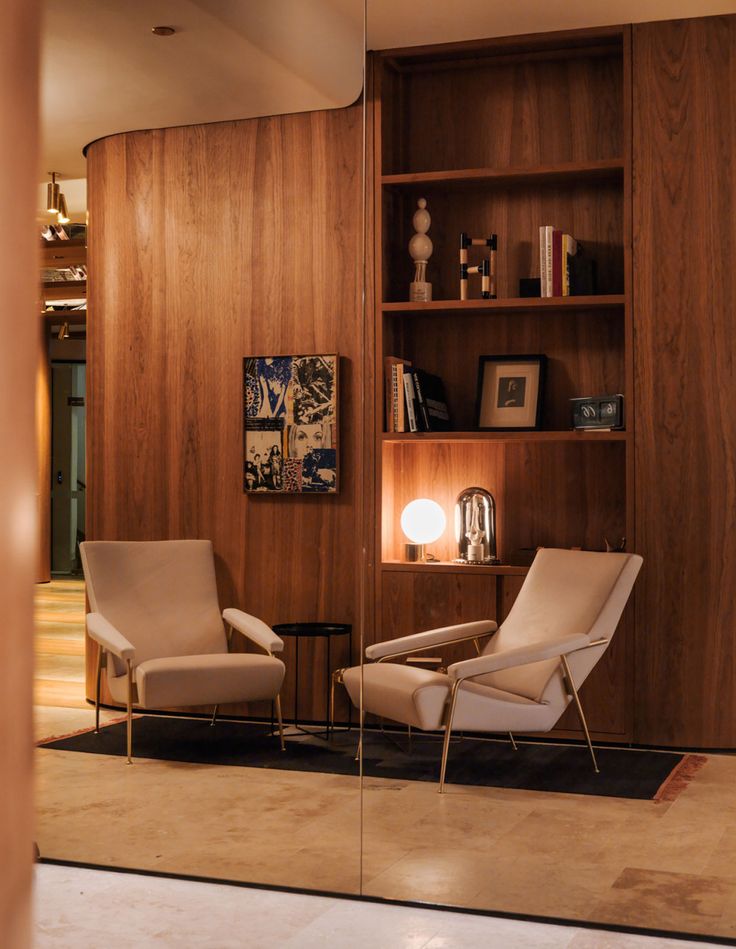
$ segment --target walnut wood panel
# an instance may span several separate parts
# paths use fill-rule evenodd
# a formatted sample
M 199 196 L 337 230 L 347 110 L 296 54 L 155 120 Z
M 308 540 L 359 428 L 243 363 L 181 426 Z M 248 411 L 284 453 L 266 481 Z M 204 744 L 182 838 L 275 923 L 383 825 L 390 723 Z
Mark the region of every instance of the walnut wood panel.
M 0 474 L 0 614 L 3 628 L 0 638 L 0 740 L 2 776 L 0 780 L 0 941 L 5 949 L 28 949 L 31 945 L 31 917 L 33 840 L 32 713 L 33 642 L 32 586 L 37 574 L 38 542 L 36 514 L 37 478 L 34 415 L 36 375 L 38 363 L 38 240 L 36 220 L 37 168 L 39 5 L 35 0 L 11 0 L 3 5 L 3 27 L 0 34 L 0 204 L 10 226 L 0 229 L 0 254 L 6 274 L 0 318 L 0 426 L 4 447 Z
M 389 639 L 419 631 L 481 619 L 495 620 L 497 615 L 497 586 L 499 578 L 488 576 L 471 576 L 445 573 L 433 575 L 415 573 L 385 572 L 382 576 L 382 588 L 381 609 L 382 613 L 381 640 Z M 472 643 L 465 643 L 424 654 L 442 656 L 444 665 L 476 654 Z
M 358 636 L 360 545 L 354 541 L 364 508 L 356 487 L 362 463 L 363 328 L 360 316 L 361 248 L 358 218 L 361 201 L 361 109 L 352 109 L 119 135 L 94 143 L 89 150 L 89 438 L 89 537 L 103 539 L 211 538 L 214 543 L 221 604 L 239 606 L 271 623 L 318 620 L 353 622 Z M 242 358 L 249 353 L 340 352 L 341 492 L 337 497 L 246 497 L 242 490 Z M 324 666 L 318 645 L 300 649 L 300 716 L 324 717 Z M 287 717 L 293 712 L 294 676 L 293 643 L 288 643 L 284 704 Z M 254 706 L 248 711 L 267 714 L 266 706 Z M 336 652 L 336 664 L 348 661 Z
M 403 74 L 403 94 L 392 100 L 402 111 L 403 136 L 393 136 L 394 147 L 382 172 L 392 173 L 490 166 L 536 165 L 545 163 L 619 157 L 622 145 L 621 51 L 613 48 L 607 57 L 570 58 L 563 49 L 557 52 L 557 59 L 486 60 L 473 66 L 461 61 L 454 70 L 444 63 L 437 69 Z M 391 128 L 397 119 L 386 109 L 383 128 Z
M 736 587 L 736 430 L 734 420 L 736 348 L 734 344 L 736 220 L 736 16 L 637 25 L 633 27 L 634 86 L 633 174 L 636 440 L 636 536 L 644 562 L 636 597 L 636 737 L 639 741 L 688 746 L 736 746 L 736 602 L 732 593 Z

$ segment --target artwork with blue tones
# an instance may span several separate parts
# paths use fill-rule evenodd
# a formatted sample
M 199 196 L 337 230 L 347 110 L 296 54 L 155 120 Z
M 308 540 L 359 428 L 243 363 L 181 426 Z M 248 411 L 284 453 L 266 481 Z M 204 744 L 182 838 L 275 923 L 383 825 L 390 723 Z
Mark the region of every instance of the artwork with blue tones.
M 244 358 L 244 492 L 266 494 L 284 493 L 335 494 L 338 489 L 338 416 L 337 407 L 338 355 L 255 356 Z

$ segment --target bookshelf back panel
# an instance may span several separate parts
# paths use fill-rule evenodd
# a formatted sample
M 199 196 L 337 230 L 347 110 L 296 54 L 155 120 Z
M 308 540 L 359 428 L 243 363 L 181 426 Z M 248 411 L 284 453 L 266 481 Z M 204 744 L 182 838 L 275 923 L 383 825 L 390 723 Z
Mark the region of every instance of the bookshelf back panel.
M 573 312 L 496 314 L 492 315 L 450 314 L 414 315 L 404 318 L 384 318 L 388 326 L 384 339 L 387 354 L 408 358 L 413 365 L 442 378 L 454 431 L 473 431 L 476 427 L 476 403 L 480 355 L 544 354 L 548 358 L 541 428 L 557 431 L 571 428 L 569 398 L 599 394 L 625 392 L 624 322 L 622 310 Z
M 523 165 L 611 158 L 623 154 L 623 72 L 621 48 L 613 47 L 607 55 L 566 58 L 567 51 L 561 51 L 558 59 L 527 57 L 486 59 L 473 66 L 465 62 L 453 69 L 446 63 L 436 70 L 407 71 L 398 76 L 388 68 L 385 75 L 382 120 L 384 174 L 473 167 Z
M 405 539 L 398 522 L 404 506 L 417 497 L 429 497 L 439 502 L 449 522 L 444 535 L 430 550 L 440 561 L 452 560 L 456 554 L 453 520 L 455 499 L 464 488 L 477 485 L 490 491 L 496 500 L 498 554 L 503 562 L 528 563 L 536 546 L 580 547 L 603 550 L 606 538 L 613 543 L 625 536 L 626 508 L 625 485 L 625 443 L 593 443 L 497 444 L 484 442 L 477 444 L 386 444 L 383 449 L 382 560 L 402 559 Z
M 584 253 L 596 261 L 598 293 L 622 293 L 624 285 L 623 218 L 623 191 L 620 183 L 613 181 L 585 181 L 577 183 L 498 186 L 478 185 L 471 189 L 448 190 L 436 185 L 426 186 L 420 194 L 427 199 L 432 221 L 429 233 L 434 248 L 427 270 L 434 300 L 459 298 L 459 236 L 462 231 L 477 239 L 495 232 L 498 236 L 497 269 L 499 298 L 518 297 L 520 277 L 539 276 L 539 226 L 552 225 L 572 235 L 582 244 Z M 409 285 L 413 277 L 413 263 L 407 249 L 413 231 L 412 220 L 418 195 L 414 190 L 384 199 L 383 292 L 385 302 L 406 301 L 409 297 Z M 470 277 L 469 298 L 480 298 L 480 277 Z M 469 250 L 470 264 L 480 263 L 485 248 L 477 247 Z

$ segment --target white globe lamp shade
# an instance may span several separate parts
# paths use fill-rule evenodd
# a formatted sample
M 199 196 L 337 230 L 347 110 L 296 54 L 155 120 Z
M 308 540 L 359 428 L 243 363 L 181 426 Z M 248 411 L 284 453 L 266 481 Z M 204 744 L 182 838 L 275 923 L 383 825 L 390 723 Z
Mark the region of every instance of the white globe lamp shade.
M 402 530 L 408 539 L 413 543 L 419 545 L 431 544 L 439 539 L 446 529 L 446 518 L 442 507 L 435 501 L 425 498 L 418 498 L 406 505 L 401 514 L 400 522 Z

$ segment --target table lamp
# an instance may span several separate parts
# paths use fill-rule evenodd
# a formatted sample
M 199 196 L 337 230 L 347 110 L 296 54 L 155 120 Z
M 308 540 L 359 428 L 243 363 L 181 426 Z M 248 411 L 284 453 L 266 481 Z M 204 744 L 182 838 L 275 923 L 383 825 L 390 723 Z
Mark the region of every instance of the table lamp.
M 402 530 L 411 543 L 405 543 L 405 559 L 410 562 L 427 562 L 426 545 L 437 541 L 445 531 L 446 525 L 446 518 L 443 510 L 437 502 L 426 498 L 419 498 L 408 503 L 404 508 L 401 514 L 400 522 Z

